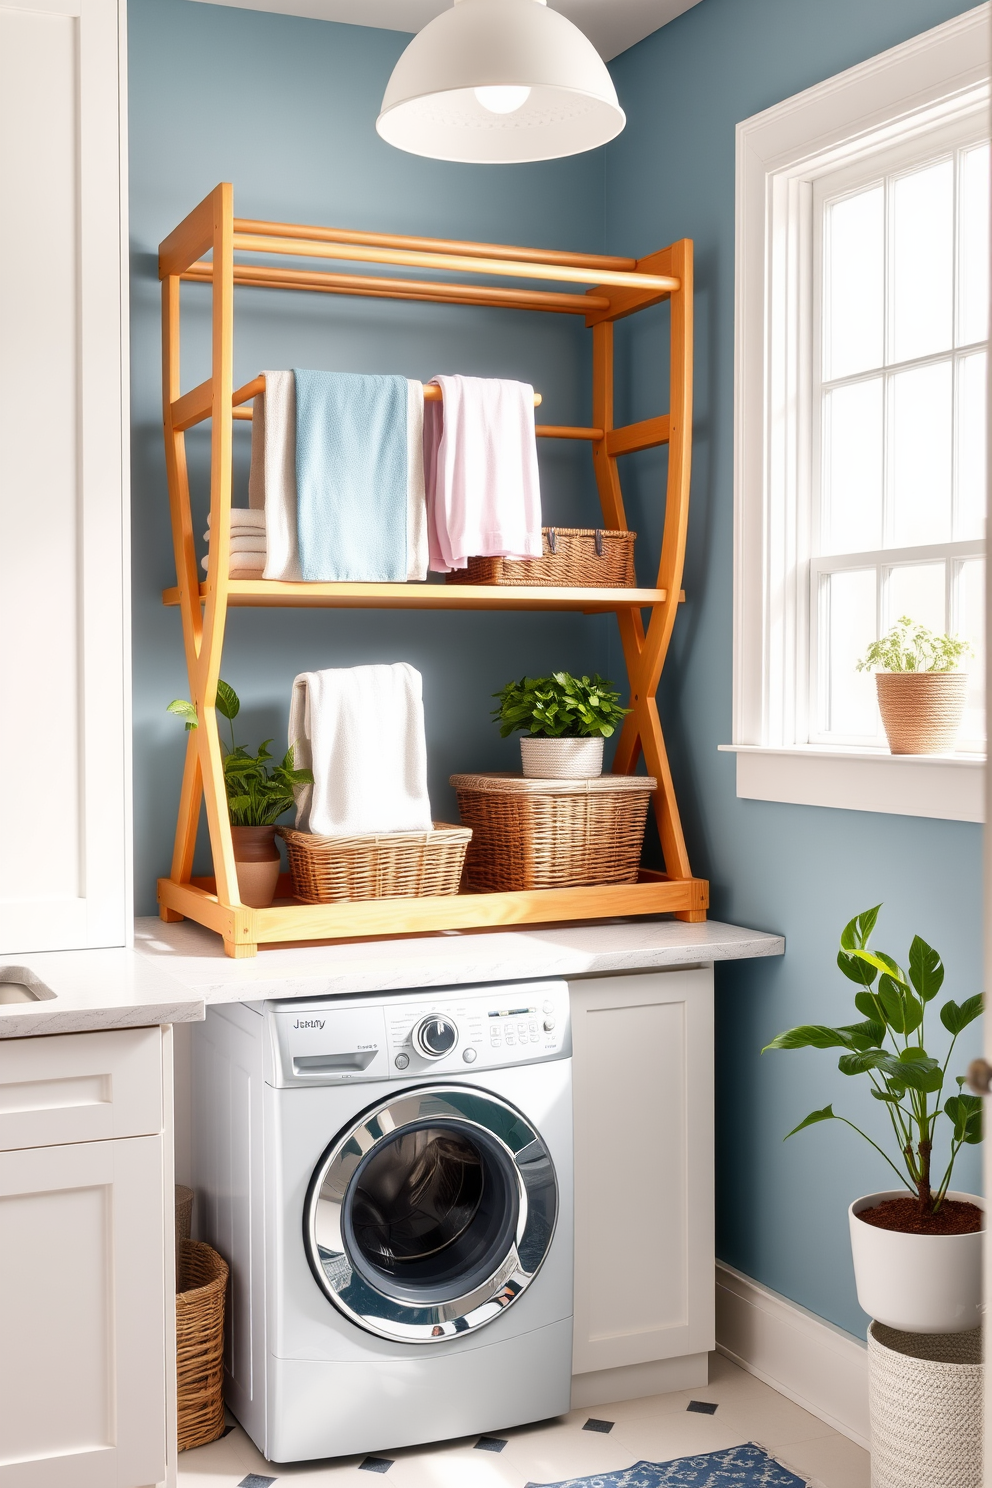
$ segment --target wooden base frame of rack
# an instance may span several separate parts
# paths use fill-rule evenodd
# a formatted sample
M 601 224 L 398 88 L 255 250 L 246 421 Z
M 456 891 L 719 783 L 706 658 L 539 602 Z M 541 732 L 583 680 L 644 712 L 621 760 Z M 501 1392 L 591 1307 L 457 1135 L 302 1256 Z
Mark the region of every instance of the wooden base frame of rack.
M 171 875 L 159 881 L 160 915 L 167 922 L 189 917 L 222 935 L 228 956 L 253 956 L 260 945 L 339 940 L 669 913 L 693 922 L 706 919 L 709 885 L 691 874 L 655 697 L 680 599 L 688 514 L 692 403 L 692 243 L 684 239 L 641 260 L 236 219 L 231 184 L 221 184 L 161 243 L 159 261 L 163 292 L 163 409 L 170 507 L 178 583 L 162 599 L 180 608 L 190 690 L 200 725 L 188 735 Z M 224 781 L 216 702 L 228 608 L 245 606 L 517 610 L 616 613 L 630 687 L 630 708 L 615 751 L 614 771 L 632 774 L 642 754 L 648 771 L 659 782 L 652 801 L 667 871 L 642 870 L 636 884 L 317 905 L 289 902 L 258 911 L 240 901 Z M 311 584 L 231 579 L 229 571 L 234 423 L 263 385 L 259 380 L 234 388 L 234 289 L 239 286 L 512 308 L 582 316 L 592 333 L 593 405 L 590 427 L 537 425 L 538 436 L 590 442 L 605 528 L 627 530 L 617 457 L 667 443 L 669 450 L 664 525 L 657 581 L 654 589 L 569 589 L 427 584 Z M 613 416 L 613 328 L 615 321 L 664 300 L 670 300 L 670 405 L 668 413 L 617 428 Z M 183 395 L 180 386 L 180 286 L 183 281 L 209 284 L 212 292 L 212 369 L 210 378 Z M 191 514 L 185 431 L 209 418 L 211 425 L 209 569 L 205 584 L 200 580 Z M 584 293 L 436 279 L 381 278 L 314 267 L 326 259 L 571 285 Z M 211 879 L 192 878 L 193 856 L 201 805 L 205 805 L 215 874 Z M 303 268 L 284 267 L 287 258 L 305 261 Z

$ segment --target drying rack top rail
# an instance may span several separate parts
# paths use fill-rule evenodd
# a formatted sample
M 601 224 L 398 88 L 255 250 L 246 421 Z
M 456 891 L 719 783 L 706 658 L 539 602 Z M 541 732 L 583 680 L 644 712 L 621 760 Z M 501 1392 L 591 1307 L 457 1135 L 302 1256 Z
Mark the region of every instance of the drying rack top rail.
M 234 284 L 261 287 L 284 287 L 332 293 L 543 310 L 584 315 L 589 325 L 622 317 L 679 291 L 681 278 L 672 272 L 669 249 L 640 260 L 484 243 L 478 243 L 233 218 L 230 240 L 231 253 L 365 263 L 452 273 L 552 282 L 588 287 L 584 294 L 433 280 L 385 279 L 310 268 L 305 270 L 235 260 Z M 160 278 L 177 277 L 192 281 L 212 281 L 213 218 L 208 197 L 160 245 Z

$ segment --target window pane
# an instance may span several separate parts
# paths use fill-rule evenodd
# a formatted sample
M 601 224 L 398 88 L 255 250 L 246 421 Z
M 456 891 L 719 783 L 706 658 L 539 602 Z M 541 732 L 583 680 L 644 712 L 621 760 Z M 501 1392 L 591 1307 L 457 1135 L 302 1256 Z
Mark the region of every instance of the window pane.
M 985 340 L 988 334 L 989 248 L 989 145 L 986 143 L 962 153 L 960 171 L 959 264 L 959 318 L 958 343 L 965 344 Z
M 884 291 L 884 185 L 880 185 L 827 205 L 824 215 L 824 296 L 823 341 L 824 379 L 830 380 L 883 365 Z
M 889 526 L 888 546 L 909 546 L 951 539 L 951 405 L 952 369 L 950 361 L 920 367 L 894 375 L 890 381 Z
M 953 202 L 954 162 L 948 158 L 926 168 L 895 179 L 892 184 L 891 215 L 892 244 L 891 327 L 891 360 L 898 362 L 950 348 L 952 341 L 953 276 Z
M 822 601 L 825 624 L 826 729 L 843 736 L 875 736 L 878 727 L 874 680 L 870 673 L 856 671 L 856 665 L 876 636 L 876 570 L 866 569 L 832 574 L 824 580 Z
M 881 378 L 833 389 L 824 398 L 824 447 L 822 493 L 821 552 L 834 554 L 864 551 L 882 546 L 882 483 L 883 383 Z
M 984 591 L 985 563 L 982 558 L 962 562 L 957 578 L 957 606 L 956 633 L 971 643 L 973 653 L 965 662 L 969 675 L 969 687 L 965 713 L 959 738 L 959 747 L 982 749 L 984 745 L 986 730 L 984 703 Z
M 946 629 L 946 572 L 944 562 L 894 567 L 888 574 L 886 601 L 883 616 L 883 629 L 887 631 L 904 616 L 938 634 L 942 634 Z
M 962 358 L 958 370 L 957 429 L 957 503 L 955 536 L 960 540 L 983 537 L 985 530 L 986 479 L 986 352 Z

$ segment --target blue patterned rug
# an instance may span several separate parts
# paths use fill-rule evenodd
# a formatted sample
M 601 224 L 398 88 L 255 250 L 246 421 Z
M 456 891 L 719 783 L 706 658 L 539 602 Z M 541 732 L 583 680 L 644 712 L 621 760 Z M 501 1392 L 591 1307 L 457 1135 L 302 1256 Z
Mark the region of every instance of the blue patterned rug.
M 807 1488 L 807 1481 L 784 1468 L 756 1444 L 752 1443 L 702 1455 L 683 1458 L 663 1463 L 639 1462 L 624 1470 L 569 1479 L 550 1484 L 528 1484 L 526 1488 Z

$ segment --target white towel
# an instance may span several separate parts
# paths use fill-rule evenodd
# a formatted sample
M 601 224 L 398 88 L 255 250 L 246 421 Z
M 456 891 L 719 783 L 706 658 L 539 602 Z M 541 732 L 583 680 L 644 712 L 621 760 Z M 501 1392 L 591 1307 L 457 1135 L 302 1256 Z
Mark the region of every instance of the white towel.
M 255 397 L 253 407 L 251 462 L 249 481 L 249 508 L 265 511 L 266 561 L 264 575 L 266 579 L 300 581 L 302 577 L 299 565 L 297 529 L 296 446 L 296 402 L 294 373 L 290 371 L 265 371 L 265 393 Z
M 264 534 L 265 528 L 265 515 L 263 510 L 256 510 L 240 507 L 232 507 L 230 514 L 230 524 L 231 532 L 245 532 L 250 531 Z M 211 525 L 211 517 L 208 512 L 207 521 L 208 533 Z
M 231 553 L 244 552 L 256 553 L 264 557 L 266 553 L 266 545 L 264 532 L 250 529 L 241 531 L 232 531 L 229 541 Z M 204 535 L 204 540 L 209 541 L 209 532 Z
M 427 786 L 425 732 L 421 673 L 406 663 L 307 672 L 295 678 L 290 708 L 288 741 L 294 748 L 294 767 L 312 769 L 315 784 L 298 789 L 296 827 L 319 835 L 336 836 L 433 830 Z
M 407 428 L 407 490 L 408 496 L 407 541 L 408 581 L 422 581 L 426 579 L 429 561 L 423 451 L 424 419 L 424 401 L 423 384 L 418 380 L 408 380 Z
M 229 565 L 229 577 L 234 578 L 262 577 L 265 561 L 264 552 L 240 552 L 231 554 Z M 209 572 L 209 559 L 206 555 L 201 559 L 201 564 L 205 571 Z

